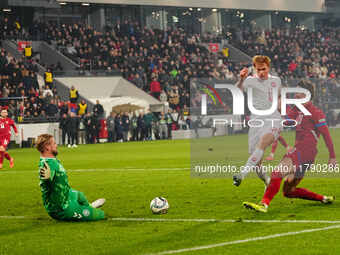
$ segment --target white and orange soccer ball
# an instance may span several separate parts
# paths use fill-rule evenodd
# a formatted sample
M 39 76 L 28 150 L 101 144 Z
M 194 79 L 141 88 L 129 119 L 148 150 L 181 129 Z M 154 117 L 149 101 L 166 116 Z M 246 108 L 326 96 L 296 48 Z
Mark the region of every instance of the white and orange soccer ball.
M 167 200 L 168 199 L 166 199 L 162 197 L 157 197 L 153 199 L 150 204 L 150 208 L 152 212 L 152 213 L 157 214 L 165 214 L 167 213 L 169 208 L 169 204 Z

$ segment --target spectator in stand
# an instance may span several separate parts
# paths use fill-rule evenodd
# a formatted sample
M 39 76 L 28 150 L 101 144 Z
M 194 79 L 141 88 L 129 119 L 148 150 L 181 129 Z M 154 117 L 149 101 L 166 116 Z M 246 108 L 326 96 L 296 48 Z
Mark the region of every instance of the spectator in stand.
M 85 144 L 87 143 L 86 138 L 86 131 L 85 120 L 86 122 L 85 118 L 85 114 L 81 119 L 78 115 L 79 119 L 79 123 L 78 138 L 78 144 Z
M 159 100 L 163 103 L 167 102 L 168 100 L 168 98 L 166 92 L 163 90 L 162 89 Z
M 47 86 L 51 88 L 53 87 L 53 74 L 51 69 L 49 68 L 47 68 L 47 70 L 44 74 L 45 87 L 46 86 Z
M 115 123 L 116 113 L 112 111 L 106 120 L 108 135 L 108 142 L 115 142 L 116 140 Z
M 71 103 L 76 104 L 78 100 L 79 96 L 79 94 L 77 90 L 76 90 L 74 86 L 71 86 L 69 93 L 69 99 Z
M 27 60 L 31 60 L 33 54 L 32 47 L 31 45 L 26 45 L 26 47 L 24 49 L 24 55 Z
M 164 114 L 164 112 L 161 112 L 160 121 L 159 120 L 160 125 L 160 129 L 161 139 L 167 139 L 168 137 L 168 129 L 167 120 Z
M 88 144 L 92 143 L 92 117 L 90 112 L 88 112 L 83 119 L 84 124 L 85 128 L 86 144 Z
M 92 122 L 91 120 L 92 126 L 92 133 L 93 143 L 97 143 L 101 142 L 99 140 L 99 136 L 101 128 L 101 124 L 99 120 L 98 115 L 97 117 L 94 113 L 92 116 Z
M 61 118 L 59 122 L 59 129 L 61 130 L 62 136 L 62 145 L 66 145 L 65 144 L 66 135 L 68 134 L 68 125 L 67 120 L 68 122 L 67 116 L 68 115 L 64 113 Z
M 88 109 L 86 108 L 88 108 L 86 103 L 84 99 L 82 99 L 80 103 L 78 105 L 78 109 L 77 114 L 81 117 L 79 118 L 83 118 L 87 112 Z
M 130 122 L 131 128 L 131 140 L 134 141 L 138 141 L 138 117 L 137 117 L 135 112 L 133 112 L 133 115 Z
M 67 119 L 68 125 L 68 130 L 70 137 L 70 138 L 68 141 L 68 147 L 71 148 L 71 147 L 74 148 L 78 147 L 78 135 L 80 120 L 74 112 L 70 112 L 69 118 Z
M 145 123 L 144 115 L 145 114 L 141 113 L 140 114 L 138 117 L 137 123 L 138 135 L 138 139 L 139 141 L 143 141 L 146 140 L 147 136 L 146 126 Z
M 149 111 L 148 110 L 147 114 L 144 115 L 145 131 L 145 139 L 148 140 L 152 140 L 152 128 L 153 114 Z
M 65 114 L 67 115 L 69 110 L 68 107 L 68 106 L 65 102 L 61 101 L 59 105 L 59 111 L 61 116 L 63 116 Z
M 120 113 L 116 115 L 115 120 L 115 127 L 116 137 L 116 141 L 123 141 L 123 126 L 121 114 Z
M 123 141 L 126 142 L 128 141 L 128 134 L 130 126 L 130 121 L 128 112 L 125 112 L 122 116 L 122 129 L 123 137 Z
M 150 89 L 151 95 L 157 99 L 159 99 L 161 91 L 161 86 L 159 82 L 158 82 L 156 77 L 154 77 L 153 79 L 152 77 L 152 82 L 150 84 Z
M 50 104 L 48 106 L 47 104 L 46 111 L 46 115 L 49 117 L 56 118 L 58 114 L 58 108 L 55 102 L 56 101 L 52 99 Z
M 172 112 L 171 109 L 168 109 L 168 112 L 165 117 L 167 121 L 167 128 L 168 132 L 167 136 L 168 138 L 172 138 L 172 130 L 173 126 L 172 128 L 173 121 L 171 113 Z
M 100 104 L 99 100 L 96 100 L 96 104 L 94 105 L 93 112 L 95 116 L 99 119 L 101 119 L 102 118 L 104 113 L 104 109 L 102 105 Z
M 133 83 L 140 89 L 144 89 L 145 85 L 143 79 L 141 78 L 139 73 L 137 71 L 133 80 L 130 81 Z

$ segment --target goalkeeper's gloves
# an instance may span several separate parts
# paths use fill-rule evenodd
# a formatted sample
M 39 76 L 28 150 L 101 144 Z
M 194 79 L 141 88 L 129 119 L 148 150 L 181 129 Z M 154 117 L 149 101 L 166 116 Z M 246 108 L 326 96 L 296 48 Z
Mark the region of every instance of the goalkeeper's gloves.
M 40 177 L 45 180 L 49 180 L 51 176 L 51 173 L 50 168 L 46 161 L 44 162 L 44 166 L 40 168 Z

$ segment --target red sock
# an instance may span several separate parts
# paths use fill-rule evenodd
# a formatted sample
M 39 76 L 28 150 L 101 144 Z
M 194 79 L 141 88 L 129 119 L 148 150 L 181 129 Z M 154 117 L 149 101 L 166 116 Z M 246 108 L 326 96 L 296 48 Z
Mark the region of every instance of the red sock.
M 4 152 L 4 156 L 7 160 L 11 160 L 11 158 L 8 152 Z
M 269 205 L 275 195 L 279 192 L 282 179 L 281 174 L 278 172 L 273 172 L 271 175 L 271 180 L 269 185 L 266 190 L 261 202 L 264 204 Z
M 298 198 L 302 199 L 318 201 L 322 201 L 323 200 L 323 196 L 319 194 L 317 194 L 308 190 L 304 188 L 296 188 L 293 192 L 287 193 L 289 194 L 285 193 L 284 195 L 289 198 Z
M 279 136 L 278 140 L 279 140 L 282 145 L 286 148 L 288 145 L 285 140 L 282 136 Z
M 277 140 L 273 142 L 271 152 L 272 153 L 274 154 L 278 145 L 278 144 Z
M 4 156 L 4 152 L 0 152 L 0 164 L 3 164 Z

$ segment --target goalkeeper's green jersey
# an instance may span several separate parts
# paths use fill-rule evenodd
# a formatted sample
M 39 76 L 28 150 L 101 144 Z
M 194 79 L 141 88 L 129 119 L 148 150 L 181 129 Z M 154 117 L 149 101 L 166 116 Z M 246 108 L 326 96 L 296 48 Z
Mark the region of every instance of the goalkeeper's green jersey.
M 51 174 L 49 180 L 45 180 L 40 177 L 40 186 L 42 194 L 43 203 L 48 213 L 55 212 L 59 212 L 63 210 L 68 207 L 69 201 L 69 195 L 70 187 L 68 182 L 68 178 L 66 172 L 64 168 L 58 159 L 54 158 L 42 158 L 41 156 L 39 163 L 39 169 L 44 166 L 44 161 L 46 161 L 50 168 Z

